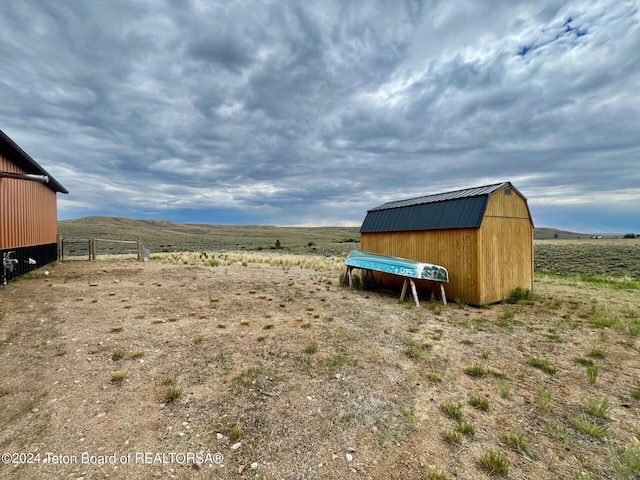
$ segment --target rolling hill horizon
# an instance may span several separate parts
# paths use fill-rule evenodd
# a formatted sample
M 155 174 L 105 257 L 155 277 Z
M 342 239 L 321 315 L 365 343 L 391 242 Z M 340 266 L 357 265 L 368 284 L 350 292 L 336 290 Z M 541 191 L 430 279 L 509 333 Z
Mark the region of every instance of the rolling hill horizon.
M 64 237 L 102 237 L 112 239 L 128 237 L 140 237 L 141 241 L 154 239 L 158 241 L 148 243 L 162 245 L 179 243 L 192 237 L 215 237 L 223 247 L 237 246 L 241 244 L 249 248 L 260 246 L 267 246 L 279 239 L 288 243 L 305 244 L 326 241 L 354 240 L 359 241 L 359 226 L 324 226 L 320 227 L 304 226 L 250 225 L 192 223 L 178 223 L 166 220 L 133 219 L 125 217 L 101 216 L 88 216 L 75 219 L 59 220 L 59 233 Z M 612 234 L 588 233 L 577 232 L 547 227 L 535 227 L 534 232 L 534 240 L 553 239 L 574 239 L 589 238 L 593 236 L 616 237 Z

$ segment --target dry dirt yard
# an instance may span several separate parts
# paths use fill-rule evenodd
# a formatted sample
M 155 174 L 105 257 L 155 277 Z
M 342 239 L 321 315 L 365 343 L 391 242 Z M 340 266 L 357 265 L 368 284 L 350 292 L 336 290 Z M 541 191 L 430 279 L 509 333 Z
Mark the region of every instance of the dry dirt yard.
M 153 478 L 254 479 L 492 479 L 506 466 L 508 479 L 542 479 L 638 478 L 640 457 L 640 292 L 538 280 L 534 298 L 479 309 L 452 302 L 447 306 L 424 300 L 418 309 L 409 301 L 399 304 L 397 294 L 350 290 L 339 285 L 340 259 L 269 254 L 212 253 L 156 256 L 146 264 L 131 260 L 69 261 L 40 269 L 0 290 L 0 454 L 0 477 L 11 479 L 148 479 Z

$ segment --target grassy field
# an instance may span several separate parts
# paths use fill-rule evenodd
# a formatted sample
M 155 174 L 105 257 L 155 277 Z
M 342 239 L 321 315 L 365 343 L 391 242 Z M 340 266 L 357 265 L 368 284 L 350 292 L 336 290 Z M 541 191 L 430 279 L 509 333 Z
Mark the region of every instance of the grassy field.
M 640 239 L 588 239 L 586 240 L 541 240 L 535 242 L 535 270 L 542 272 L 553 273 L 561 275 L 586 275 L 596 277 L 629 277 L 640 281 Z

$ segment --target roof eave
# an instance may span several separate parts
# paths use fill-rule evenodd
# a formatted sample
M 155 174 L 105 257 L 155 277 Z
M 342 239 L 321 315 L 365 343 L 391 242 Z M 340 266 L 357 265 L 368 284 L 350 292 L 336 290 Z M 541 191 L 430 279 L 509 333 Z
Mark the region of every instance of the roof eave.
M 50 180 L 45 184 L 53 190 L 60 193 L 67 194 L 70 192 L 52 176 L 9 137 L 0 129 L 0 147 L 7 147 L 13 155 L 8 159 L 15 163 L 27 173 L 30 173 L 47 176 Z M 6 149 L 0 148 L 0 152 Z M 18 160 L 16 163 L 16 156 Z

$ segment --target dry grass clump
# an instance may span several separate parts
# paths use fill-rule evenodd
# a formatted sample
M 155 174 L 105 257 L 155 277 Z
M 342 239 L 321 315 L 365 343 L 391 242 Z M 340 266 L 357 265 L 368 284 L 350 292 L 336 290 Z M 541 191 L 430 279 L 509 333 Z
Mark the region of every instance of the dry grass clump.
M 502 437 L 502 441 L 508 445 L 512 449 L 527 455 L 530 451 L 531 443 L 527 435 L 522 431 L 510 431 L 505 433 Z
M 488 399 L 480 395 L 474 394 L 469 399 L 469 404 L 478 410 L 487 411 L 490 409 L 490 404 Z
M 451 402 L 448 402 L 441 404 L 440 409 L 448 418 L 458 421 L 458 422 L 462 420 L 463 411 L 462 410 L 462 405 L 458 403 Z
M 113 372 L 111 375 L 111 383 L 120 383 L 122 382 L 128 377 L 129 373 L 127 369 L 124 369 Z
M 171 403 L 176 401 L 182 396 L 183 390 L 181 387 L 177 386 L 172 386 L 167 389 L 164 396 L 164 401 L 167 403 Z
M 120 360 L 124 358 L 126 353 L 123 349 L 117 348 L 112 352 L 111 356 L 111 360 L 115 362 Z
M 240 253 L 236 252 L 183 252 L 181 253 L 161 253 L 152 255 L 154 260 L 160 260 L 183 265 L 199 265 L 213 267 L 237 265 L 247 266 L 252 265 L 276 267 L 287 270 L 293 268 L 320 271 L 331 271 L 343 269 L 343 259 L 336 256 L 329 257 L 313 255 L 297 255 L 275 252 Z
M 453 480 L 453 476 L 446 470 L 442 468 L 436 467 L 430 467 L 425 473 L 425 480 Z
M 478 462 L 483 469 L 485 470 L 491 475 L 507 476 L 509 472 L 509 463 L 507 458 L 502 451 L 496 449 L 492 449 L 479 457 Z

